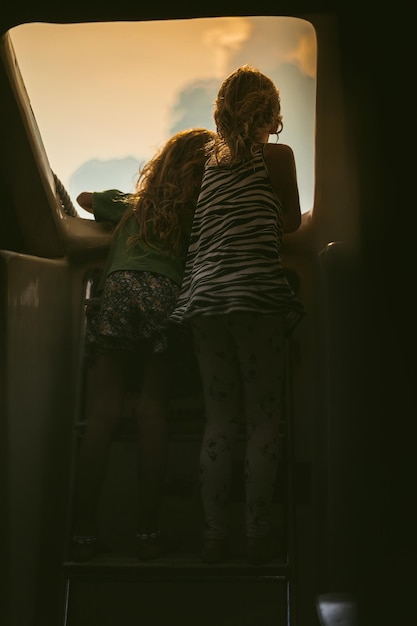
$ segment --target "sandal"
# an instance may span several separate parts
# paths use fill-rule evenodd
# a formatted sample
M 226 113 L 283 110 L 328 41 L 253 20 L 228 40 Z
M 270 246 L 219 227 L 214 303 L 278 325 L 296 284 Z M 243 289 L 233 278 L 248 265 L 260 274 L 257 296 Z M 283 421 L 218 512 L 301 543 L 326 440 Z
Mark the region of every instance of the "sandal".
M 97 554 L 110 552 L 110 548 L 100 539 L 95 535 L 79 535 L 75 534 L 72 536 L 71 549 L 71 559 L 76 562 L 87 562 L 93 559 Z
M 96 549 L 97 537 L 94 535 L 78 535 L 74 534 L 72 537 L 71 552 L 71 560 L 78 562 L 83 562 L 90 561 L 94 557 L 96 553 Z
M 159 529 L 150 533 L 137 533 L 137 557 L 141 560 L 152 560 L 174 551 L 178 547 L 177 543 L 163 535 Z

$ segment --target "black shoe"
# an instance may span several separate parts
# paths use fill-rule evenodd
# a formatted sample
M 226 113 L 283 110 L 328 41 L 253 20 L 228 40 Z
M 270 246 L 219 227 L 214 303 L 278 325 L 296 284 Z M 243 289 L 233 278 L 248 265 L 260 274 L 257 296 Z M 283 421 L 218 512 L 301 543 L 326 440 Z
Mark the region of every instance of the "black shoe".
M 201 553 L 201 557 L 204 562 L 210 564 L 215 564 L 224 561 L 227 555 L 228 547 L 228 538 L 206 538 L 203 542 Z
M 254 565 L 258 565 L 267 563 L 274 559 L 278 558 L 281 555 L 282 547 L 279 541 L 273 537 L 268 536 L 264 537 L 247 537 L 247 557 L 250 564 Z
M 70 555 L 72 560 L 76 562 L 87 562 L 92 560 L 96 555 L 110 552 L 110 548 L 99 538 L 95 535 L 80 535 L 74 534 L 72 538 Z

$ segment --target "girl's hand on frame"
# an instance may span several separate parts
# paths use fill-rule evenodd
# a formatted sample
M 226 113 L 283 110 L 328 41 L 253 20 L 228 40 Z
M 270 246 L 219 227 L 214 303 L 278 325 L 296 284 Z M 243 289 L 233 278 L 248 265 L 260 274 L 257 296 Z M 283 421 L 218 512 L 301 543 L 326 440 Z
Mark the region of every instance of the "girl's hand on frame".
M 81 192 L 77 197 L 77 201 L 80 206 L 85 210 L 88 212 L 92 213 L 94 212 L 93 207 L 93 192 Z

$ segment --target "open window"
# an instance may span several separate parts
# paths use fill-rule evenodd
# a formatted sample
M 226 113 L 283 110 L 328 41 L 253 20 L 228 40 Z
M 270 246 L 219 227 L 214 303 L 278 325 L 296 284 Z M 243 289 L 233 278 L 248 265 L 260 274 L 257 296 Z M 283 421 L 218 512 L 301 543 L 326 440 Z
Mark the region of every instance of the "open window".
M 248 63 L 258 68 L 272 78 L 280 90 L 284 125 L 280 141 L 293 147 L 297 165 L 302 213 L 312 209 L 314 192 L 314 152 L 316 73 L 316 40 L 314 28 L 309 22 L 298 18 L 256 16 L 134 22 L 61 24 L 32 23 L 20 25 L 9 31 L 16 58 L 50 166 L 63 193 L 67 193 L 79 216 L 87 219 L 92 217 L 77 205 L 76 198 L 81 191 L 117 188 L 127 192 L 133 190 L 140 166 L 175 132 L 194 126 L 214 127 L 212 115 L 214 99 L 223 78 L 241 64 Z

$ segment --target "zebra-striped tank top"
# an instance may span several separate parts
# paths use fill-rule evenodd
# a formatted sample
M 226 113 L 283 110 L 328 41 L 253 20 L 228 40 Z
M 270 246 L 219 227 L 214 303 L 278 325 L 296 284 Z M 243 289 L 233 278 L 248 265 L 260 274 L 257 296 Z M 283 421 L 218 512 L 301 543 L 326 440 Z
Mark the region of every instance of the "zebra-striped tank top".
M 283 315 L 287 335 L 304 315 L 304 308 L 287 281 L 281 262 L 282 230 L 281 204 L 270 182 L 263 156 L 263 150 L 255 153 L 252 162 L 231 167 L 206 164 L 204 175 L 195 213 L 182 285 L 176 308 L 171 317 L 174 322 L 186 321 L 195 316 L 226 314 L 239 311 L 250 312 L 264 315 L 279 314 Z

